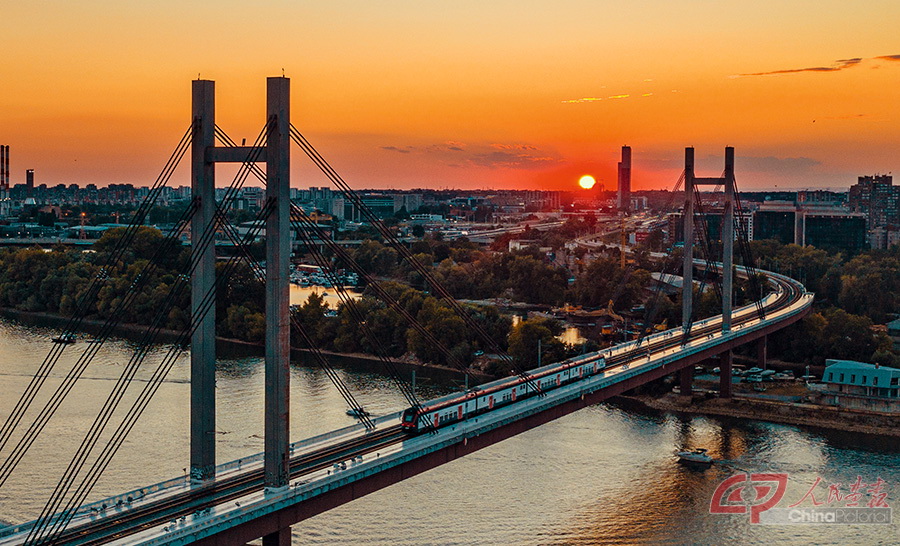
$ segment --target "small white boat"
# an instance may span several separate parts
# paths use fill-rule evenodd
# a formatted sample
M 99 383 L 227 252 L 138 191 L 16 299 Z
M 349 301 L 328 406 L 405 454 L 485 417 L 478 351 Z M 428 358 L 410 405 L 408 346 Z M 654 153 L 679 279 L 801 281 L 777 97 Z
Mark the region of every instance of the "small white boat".
M 53 343 L 68 344 L 74 343 L 78 340 L 74 334 L 66 333 L 52 338 Z
M 678 452 L 677 455 L 680 463 L 699 465 L 710 465 L 715 461 L 707 454 L 707 450 L 703 448 L 698 448 L 692 451 L 686 451 Z

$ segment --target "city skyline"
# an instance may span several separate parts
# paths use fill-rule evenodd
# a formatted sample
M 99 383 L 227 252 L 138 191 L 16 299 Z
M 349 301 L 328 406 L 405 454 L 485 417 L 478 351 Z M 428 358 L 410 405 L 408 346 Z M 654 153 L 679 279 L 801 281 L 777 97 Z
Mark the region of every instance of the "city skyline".
M 101 1 L 85 4 L 12 5 L 4 9 L 7 68 L 0 94 L 0 141 L 11 146 L 11 184 L 24 182 L 25 169 L 36 170 L 36 184 L 150 184 L 190 122 L 190 80 L 198 77 L 217 80 L 218 124 L 235 139 L 254 140 L 264 115 L 265 76 L 284 74 L 293 79 L 293 121 L 354 188 L 425 188 L 577 190 L 579 176 L 592 174 L 605 189 L 615 189 L 615 169 L 622 144 L 634 149 L 633 189 L 671 189 L 682 167 L 684 146 L 696 146 L 699 173 L 720 173 L 723 147 L 736 146 L 738 183 L 743 190 L 850 187 L 860 175 L 891 172 L 896 164 L 898 75 L 900 60 L 888 22 L 900 16 L 896 3 L 868 2 L 865 9 L 848 10 L 842 3 L 646 3 L 624 6 L 607 2 L 455 3 L 452 7 L 403 2 L 376 5 L 348 2 L 303 7 L 277 1 L 261 11 L 201 2 L 188 6 L 166 1 L 138 8 Z M 293 187 L 322 186 L 326 182 L 300 154 L 294 153 Z M 172 183 L 187 184 L 190 169 L 183 164 Z M 220 184 L 229 182 L 228 170 L 221 169 Z

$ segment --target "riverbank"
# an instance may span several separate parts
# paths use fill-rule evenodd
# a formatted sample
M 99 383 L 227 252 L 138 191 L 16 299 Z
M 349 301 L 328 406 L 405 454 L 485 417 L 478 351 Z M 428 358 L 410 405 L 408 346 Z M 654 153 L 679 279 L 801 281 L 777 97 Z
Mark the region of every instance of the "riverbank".
M 458 369 L 434 364 L 399 358 L 388 358 L 389 362 L 401 373 L 410 373 L 414 371 L 439 383 L 458 382 L 462 374 Z M 368 372 L 386 373 L 384 362 L 376 356 L 363 353 L 342 353 L 321 350 L 321 353 L 327 357 L 330 363 L 342 367 Z M 53 328 L 66 328 L 70 318 L 50 313 L 25 311 L 6 308 L 0 308 L 0 317 L 13 320 L 26 325 Z M 256 343 L 232 338 L 216 337 L 217 355 L 231 357 L 254 356 L 264 356 L 265 348 L 264 343 Z M 132 341 L 139 342 L 143 337 L 147 326 L 138 324 L 118 324 L 113 331 L 116 336 Z M 292 360 L 311 367 L 319 366 L 311 350 L 292 347 Z M 83 319 L 81 325 L 81 331 L 90 334 L 98 334 L 106 321 L 101 320 Z M 175 330 L 161 329 L 157 339 L 158 343 L 175 343 L 182 334 Z M 495 377 L 476 370 L 470 370 L 470 375 L 480 382 L 490 381 Z
M 670 393 L 662 396 L 636 395 L 617 397 L 626 402 L 659 411 L 687 414 L 715 416 L 743 419 L 749 419 L 802 426 L 900 438 L 900 430 L 897 426 L 898 416 L 894 414 L 861 411 L 803 403 L 785 402 L 755 397 L 748 395 L 738 395 L 731 399 L 709 398 L 702 394 L 687 396 Z

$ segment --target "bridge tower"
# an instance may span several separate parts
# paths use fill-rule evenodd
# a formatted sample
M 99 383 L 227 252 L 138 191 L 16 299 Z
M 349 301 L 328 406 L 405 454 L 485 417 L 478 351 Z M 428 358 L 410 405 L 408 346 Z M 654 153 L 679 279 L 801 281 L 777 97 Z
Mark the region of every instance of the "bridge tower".
M 685 150 L 685 200 L 683 212 L 684 248 L 682 301 L 682 323 L 686 334 L 692 324 L 693 302 L 692 292 L 693 282 L 694 255 L 693 248 L 695 239 L 694 228 L 694 195 L 699 186 L 724 186 L 725 193 L 724 214 L 722 233 L 723 250 L 722 263 L 722 330 L 724 334 L 731 331 L 732 321 L 734 260 L 733 262 L 735 181 L 734 172 L 734 147 L 725 147 L 725 168 L 723 177 L 696 177 L 694 169 L 694 149 L 688 146 Z M 731 385 L 732 353 L 730 349 L 721 354 L 720 394 L 727 398 L 731 396 Z M 682 384 L 690 380 L 682 376 Z
M 267 489 L 287 488 L 289 476 L 289 401 L 290 317 L 289 313 L 290 205 L 290 79 L 283 77 L 267 78 L 267 99 L 266 146 L 215 147 L 215 81 L 196 79 L 193 84 L 192 182 L 192 194 L 198 207 L 192 219 L 192 262 L 197 266 L 192 281 L 192 317 L 198 316 L 205 296 L 215 284 L 215 250 L 212 241 L 207 245 L 198 244 L 204 233 L 214 225 L 215 209 L 215 163 L 266 162 L 266 244 L 265 425 L 264 481 Z M 194 483 L 202 483 L 215 478 L 215 305 L 194 327 L 191 356 L 191 478 Z M 290 544 L 290 531 L 289 527 L 264 537 L 264 545 Z

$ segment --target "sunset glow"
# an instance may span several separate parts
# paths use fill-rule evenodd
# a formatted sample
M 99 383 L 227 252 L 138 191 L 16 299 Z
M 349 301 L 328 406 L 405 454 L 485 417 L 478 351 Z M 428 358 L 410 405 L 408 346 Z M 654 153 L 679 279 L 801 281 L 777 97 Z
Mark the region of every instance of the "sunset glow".
M 427 187 L 565 189 L 586 170 L 600 180 L 615 180 L 619 149 L 625 142 L 634 148 L 633 189 L 672 188 L 681 170 L 684 146 L 696 147 L 698 173 L 721 173 L 724 146 L 735 146 L 738 183 L 742 188 L 847 187 L 858 175 L 898 170 L 900 131 L 900 50 L 891 21 L 900 20 L 900 2 L 871 1 L 849 9 L 844 2 L 668 2 L 660 0 L 629 4 L 581 0 L 534 2 L 526 9 L 511 1 L 440 4 L 409 2 L 274 2 L 263 10 L 210 1 L 127 3 L 100 0 L 93 2 L 14 2 L 4 7 L 4 72 L 0 89 L 0 142 L 11 146 L 12 183 L 23 183 L 25 169 L 35 169 L 37 183 L 151 183 L 190 122 L 190 81 L 199 77 L 217 81 L 217 122 L 232 138 L 253 140 L 264 122 L 266 76 L 285 74 L 292 79 L 292 120 L 353 187 Z M 304 187 L 326 183 L 299 151 L 295 152 L 293 186 Z M 190 171 L 183 164 L 174 181 L 186 184 Z
M 585 175 L 580 178 L 578 183 L 581 188 L 586 189 L 590 189 L 594 187 L 596 180 L 591 175 Z

